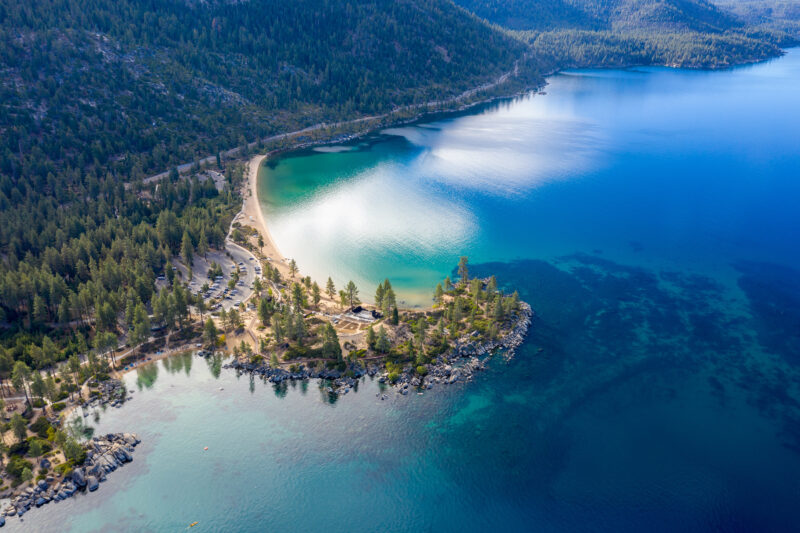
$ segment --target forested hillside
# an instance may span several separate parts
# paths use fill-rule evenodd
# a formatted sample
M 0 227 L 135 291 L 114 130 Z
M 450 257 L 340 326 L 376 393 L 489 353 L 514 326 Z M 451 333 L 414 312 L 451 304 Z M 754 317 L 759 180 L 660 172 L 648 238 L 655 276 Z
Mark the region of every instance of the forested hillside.
M 731 14 L 703 0 L 457 0 L 458 4 L 490 21 L 515 30 L 585 29 L 589 30 L 628 31 L 645 29 L 659 31 L 682 31 L 717 32 L 742 26 L 743 22 Z
M 168 262 L 187 246 L 195 250 L 221 245 L 239 201 L 235 190 L 243 169 L 228 165 L 226 187 L 219 193 L 210 181 L 182 180 L 175 173 L 158 185 L 136 185 L 143 176 L 268 135 L 319 122 L 385 112 L 397 106 L 454 95 L 488 81 L 513 68 L 526 46 L 445 0 L 378 0 L 359 2 L 313 0 L 229 2 L 192 2 L 177 0 L 39 0 L 32 2 L 0 0 L 0 297 L 0 379 L 7 375 L 16 359 L 39 369 L 71 354 L 85 353 L 95 340 L 117 335 L 130 341 L 144 334 L 158 273 L 171 273 Z M 168 291 L 177 317 L 185 316 L 189 295 L 177 284 Z
M 800 39 L 800 0 L 713 0 L 716 5 L 733 13 L 741 19 L 752 26 L 775 31 L 786 32 L 795 40 Z
M 777 25 L 756 27 L 734 13 L 704 0 L 502 0 L 456 0 L 461 6 L 490 21 L 518 32 L 519 36 L 531 44 L 537 60 L 553 69 L 568 67 L 646 65 L 652 64 L 691 67 L 718 68 L 769 58 L 781 54 L 779 47 L 792 44 L 793 38 Z
M 491 22 L 512 30 L 548 30 L 568 28 L 573 29 L 584 29 L 599 30 L 604 26 L 600 20 L 569 0 L 455 0 L 457 4 Z
M 2 141 L 0 168 L 5 175 L 45 174 L 61 165 L 77 168 L 111 165 L 134 176 L 188 160 L 293 126 L 320 120 L 383 112 L 396 106 L 457 93 L 509 69 L 523 47 L 461 11 L 446 0 L 377 0 L 361 2 L 307 0 L 194 3 L 181 0 L 38 0 L 34 2 L 0 1 L 0 89 Z
M 231 217 L 241 203 L 236 191 L 242 166 L 227 165 L 225 187 L 220 191 L 209 182 L 183 179 L 175 172 L 158 184 L 143 185 L 140 178 L 270 135 L 317 123 L 380 114 L 408 104 L 444 99 L 496 79 L 524 59 L 517 83 L 538 81 L 540 72 L 571 66 L 662 64 L 717 67 L 774 56 L 790 38 L 774 25 L 747 26 L 742 20 L 701 0 L 458 0 L 461 5 L 494 22 L 522 32 L 497 29 L 449 0 L 252 0 L 248 1 L 132 0 L 0 0 L 0 380 L 15 359 L 40 368 L 73 353 L 86 353 L 87 345 L 114 334 L 129 340 L 151 312 L 155 276 L 170 271 L 169 261 L 184 250 L 222 245 Z M 185 315 L 189 298 L 178 284 L 168 289 L 178 317 Z M 747 23 L 762 16 L 749 12 Z

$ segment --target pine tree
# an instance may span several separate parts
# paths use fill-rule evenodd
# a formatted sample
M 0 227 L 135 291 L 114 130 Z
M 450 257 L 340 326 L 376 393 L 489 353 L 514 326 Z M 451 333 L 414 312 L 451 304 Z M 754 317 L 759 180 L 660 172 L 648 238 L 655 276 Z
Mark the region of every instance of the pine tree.
M 379 329 L 376 342 L 375 343 L 375 349 L 380 353 L 386 353 L 392 348 L 385 329 L 382 325 Z
M 346 291 L 349 304 L 351 308 L 359 303 L 358 296 L 358 289 L 355 284 L 351 279 L 346 286 Z
M 458 273 L 460 280 L 460 282 L 466 284 L 468 280 L 468 258 L 465 256 L 461 256 L 459 260 L 458 269 Z
M 326 287 L 326 292 L 328 296 L 331 300 L 335 300 L 336 295 L 336 291 L 334 283 L 331 277 L 328 277 Z
M 269 323 L 270 317 L 271 315 L 267 299 L 263 298 L 259 300 L 258 309 L 258 315 L 262 325 L 266 327 Z
M 205 230 L 204 228 L 200 231 L 200 236 L 198 240 L 197 249 L 197 253 L 201 255 L 206 259 L 209 248 L 209 245 Z
M 498 290 L 497 281 L 494 275 L 492 275 L 488 284 L 487 291 L 489 295 L 490 296 L 494 296 L 494 295 L 497 291 Z
M 194 249 L 191 238 L 188 231 L 184 231 L 181 244 L 181 252 L 184 263 L 187 267 L 191 267 L 193 263 Z
M 425 317 L 420 317 L 417 323 L 416 342 L 421 351 L 423 349 L 426 336 L 427 322 Z
M 271 326 L 275 339 L 278 344 L 282 343 L 284 338 L 284 330 L 282 322 L 280 316 L 274 313 L 271 319 Z
M 504 313 L 503 302 L 502 296 L 497 295 L 495 299 L 494 307 L 493 312 L 493 316 L 494 320 L 498 322 L 502 321 L 504 317 Z
M 382 307 L 385 291 L 383 283 L 379 283 L 379 284 L 376 290 L 375 297 L 375 306 L 379 309 L 383 308 Z
M 435 302 L 440 306 L 443 302 L 444 291 L 441 283 L 438 283 L 436 289 L 434 296 Z
M 342 360 L 342 352 L 337 333 L 334 327 L 328 322 L 323 329 L 323 343 L 322 347 L 323 357 L 329 359 L 335 359 L 340 363 Z
M 303 290 L 300 284 L 295 282 L 292 286 L 292 302 L 296 309 L 301 309 L 305 300 Z
M 397 307 L 396 298 L 393 290 L 390 285 L 385 291 L 383 299 L 383 312 L 385 316 L 390 316 L 393 309 Z
M 321 294 L 319 285 L 315 282 L 312 285 L 312 297 L 314 304 L 315 308 L 318 308 L 321 300 Z

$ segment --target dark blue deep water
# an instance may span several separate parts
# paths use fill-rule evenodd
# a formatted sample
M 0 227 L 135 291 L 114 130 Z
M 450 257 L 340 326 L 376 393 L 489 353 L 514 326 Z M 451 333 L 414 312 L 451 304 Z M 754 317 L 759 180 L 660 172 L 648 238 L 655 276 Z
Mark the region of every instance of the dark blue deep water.
M 474 273 L 493 274 L 533 305 L 537 315 L 528 339 L 510 364 L 498 359 L 472 383 L 379 401 L 377 383 L 365 379 L 355 392 L 331 403 L 316 383 L 277 387 L 234 374 L 189 354 L 128 374 L 135 400 L 88 421 L 100 431 L 136 431 L 144 441 L 133 461 L 93 493 L 27 514 L 24 526 L 31 530 L 118 531 L 180 531 L 197 520 L 195 531 L 798 531 L 800 521 L 800 52 L 794 50 L 780 60 L 722 72 L 645 69 L 570 72 L 553 77 L 545 95 L 488 106 L 468 115 L 387 131 L 346 147 L 294 154 L 271 163 L 262 174 L 265 213 L 280 248 L 316 278 L 357 279 L 366 296 L 380 279 L 390 276 L 409 303 L 426 303 L 429 285 L 451 271 L 460 252 L 470 255 Z

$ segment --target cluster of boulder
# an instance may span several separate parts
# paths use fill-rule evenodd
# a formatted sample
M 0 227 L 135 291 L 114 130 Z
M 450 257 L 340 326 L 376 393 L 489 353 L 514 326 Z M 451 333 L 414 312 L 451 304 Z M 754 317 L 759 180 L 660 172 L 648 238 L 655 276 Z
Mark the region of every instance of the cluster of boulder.
M 501 351 L 506 359 L 510 359 L 514 354 L 517 347 L 521 345 L 531 323 L 532 309 L 526 302 L 520 302 L 519 309 L 513 318 L 513 325 L 496 340 L 477 340 L 478 332 L 459 338 L 452 347 L 427 366 L 427 374 L 421 377 L 410 363 L 397 378 L 393 384 L 399 394 L 408 395 L 410 388 L 429 389 L 435 384 L 451 384 L 459 382 L 469 381 L 474 373 L 485 369 L 485 360 L 488 356 Z M 319 379 L 329 380 L 328 392 L 335 395 L 345 394 L 355 387 L 359 379 L 365 375 L 374 376 L 382 372 L 382 368 L 370 363 L 366 368 L 359 364 L 353 365 L 348 369 L 347 375 L 337 369 L 310 369 L 302 365 L 294 371 L 271 367 L 268 363 L 235 360 L 223 367 L 261 376 L 264 380 L 274 383 L 296 380 Z M 383 373 L 377 380 L 382 383 L 388 383 L 388 373 Z
M 413 366 L 409 364 L 393 383 L 399 394 L 407 395 L 410 387 L 420 389 L 430 389 L 435 384 L 452 384 L 471 380 L 473 374 L 486 368 L 486 357 L 501 351 L 506 359 L 512 358 L 517 347 L 521 345 L 531 323 L 532 309 L 526 302 L 520 302 L 520 307 L 514 319 L 514 325 L 497 340 L 477 341 L 475 333 L 458 339 L 452 347 L 427 366 L 427 373 L 424 377 L 417 374 Z M 388 382 L 388 374 L 383 374 L 378 381 Z
M 80 491 L 95 491 L 99 487 L 99 483 L 105 481 L 107 475 L 126 463 L 131 461 L 134 448 L 140 441 L 134 433 L 117 433 L 94 437 L 86 446 L 86 459 L 82 465 L 74 468 L 70 474 L 60 481 L 51 476 L 46 477 L 13 498 L 0 515 L 0 526 L 4 525 L 6 516 L 22 516 L 32 508 L 67 499 Z M 42 459 L 42 467 L 50 467 L 47 459 Z
M 97 389 L 99 394 L 92 396 L 89 400 L 84 403 L 83 407 L 96 407 L 104 405 L 108 405 L 119 408 L 126 400 L 131 399 L 127 394 L 124 384 L 121 380 L 111 379 L 97 383 Z M 86 412 L 85 416 L 89 415 Z

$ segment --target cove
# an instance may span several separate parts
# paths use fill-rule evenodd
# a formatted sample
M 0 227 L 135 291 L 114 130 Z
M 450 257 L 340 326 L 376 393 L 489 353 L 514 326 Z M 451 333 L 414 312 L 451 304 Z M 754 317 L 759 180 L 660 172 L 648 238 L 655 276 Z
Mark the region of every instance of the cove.
M 21 531 L 177 531 L 197 520 L 196 530 L 223 531 L 532 531 L 790 531 L 800 522 L 796 500 L 800 485 L 800 266 L 798 262 L 800 125 L 800 54 L 794 50 L 779 60 L 723 72 L 642 69 L 567 72 L 551 78 L 546 95 L 489 105 L 468 114 L 381 132 L 344 147 L 288 154 L 263 169 L 261 186 L 267 222 L 281 250 L 318 279 L 356 280 L 367 299 L 378 281 L 388 275 L 407 301 L 425 303 L 429 285 L 452 271 L 459 254 L 469 254 L 474 274 L 491 273 L 533 305 L 537 315 L 527 340 L 510 364 L 498 359 L 472 383 L 379 401 L 380 384 L 365 378 L 356 391 L 332 403 L 315 382 L 276 387 L 220 368 L 222 363 L 187 354 L 144 367 L 124 378 L 134 400 L 86 419 L 96 432 L 130 431 L 142 438 L 133 462 L 114 474 L 97 492 L 38 509 L 4 527 Z
M 473 262 L 504 261 L 521 258 L 549 259 L 581 251 L 631 264 L 704 272 L 716 277 L 736 278 L 730 263 L 744 259 L 798 265 L 800 232 L 797 213 L 800 104 L 796 95 L 800 53 L 794 50 L 777 61 L 720 72 L 692 71 L 657 68 L 568 72 L 551 77 L 546 96 L 525 97 L 486 106 L 468 115 L 385 130 L 349 145 L 298 151 L 270 161 L 261 171 L 259 194 L 270 230 L 284 256 L 295 258 L 303 271 L 323 282 L 330 274 L 339 287 L 352 278 L 369 300 L 376 284 L 388 275 L 407 303 L 425 305 L 431 302 L 430 288 L 452 270 L 458 256 L 466 253 Z

